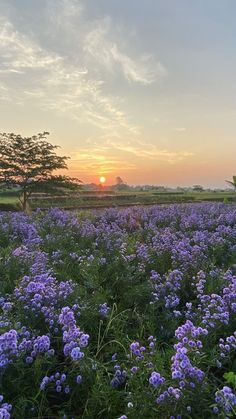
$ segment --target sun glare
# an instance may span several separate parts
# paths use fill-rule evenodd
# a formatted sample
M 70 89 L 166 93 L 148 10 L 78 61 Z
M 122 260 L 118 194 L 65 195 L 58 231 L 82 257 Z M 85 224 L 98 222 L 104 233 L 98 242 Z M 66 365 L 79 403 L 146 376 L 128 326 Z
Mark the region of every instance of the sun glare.
M 106 178 L 103 176 L 102 175 L 99 179 L 101 184 L 104 184 L 106 182 Z

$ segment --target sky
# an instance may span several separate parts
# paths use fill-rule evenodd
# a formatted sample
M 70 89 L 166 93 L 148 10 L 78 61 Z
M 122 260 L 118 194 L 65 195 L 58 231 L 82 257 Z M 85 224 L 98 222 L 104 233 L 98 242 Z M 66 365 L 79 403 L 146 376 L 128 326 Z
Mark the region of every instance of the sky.
M 0 132 L 16 132 L 27 137 L 46 130 L 50 132 L 49 142 L 62 146 L 60 152 L 71 157 L 68 174 L 85 182 L 97 182 L 100 176 L 105 176 L 108 184 L 114 183 L 117 175 L 130 184 L 150 184 L 176 186 L 190 186 L 196 184 L 214 187 L 225 187 L 225 179 L 230 179 L 236 172 L 236 0 L 25 0 L 0 0 Z

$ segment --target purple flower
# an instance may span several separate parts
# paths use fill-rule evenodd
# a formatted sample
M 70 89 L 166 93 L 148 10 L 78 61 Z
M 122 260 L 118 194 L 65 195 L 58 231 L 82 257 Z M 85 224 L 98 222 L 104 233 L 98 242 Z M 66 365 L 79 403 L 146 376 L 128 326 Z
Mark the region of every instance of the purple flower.
M 76 379 L 76 383 L 78 384 L 81 384 L 83 380 L 81 375 L 77 375 Z
M 138 372 L 139 368 L 140 367 L 134 366 L 131 368 L 131 372 L 132 374 L 136 374 Z
M 71 355 L 72 360 L 77 361 L 83 357 L 84 355 L 83 351 L 82 353 L 79 347 L 74 347 L 76 348 L 73 348 L 70 355 Z
M 164 377 L 162 377 L 159 373 L 155 372 L 152 372 L 150 379 L 149 377 L 149 382 L 153 387 L 157 387 L 163 384 L 165 381 Z
M 1 403 L 0 408 L 0 418 L 3 419 L 10 419 L 10 415 L 11 416 L 9 412 L 11 411 L 12 407 L 12 405 L 7 403 L 2 403 L 3 399 L 3 396 L 0 396 L 1 398 L 2 399 L 0 403 Z
M 99 305 L 99 310 L 98 310 L 101 315 L 105 317 L 107 316 L 110 309 L 110 307 L 106 304 L 108 303 L 104 303 Z
M 218 406 L 217 407 L 218 411 L 220 408 L 224 413 L 229 414 L 234 411 L 234 407 L 236 404 L 236 394 L 234 393 L 233 392 L 231 388 L 227 386 L 224 386 L 223 388 L 215 393 L 215 402 L 216 402 Z

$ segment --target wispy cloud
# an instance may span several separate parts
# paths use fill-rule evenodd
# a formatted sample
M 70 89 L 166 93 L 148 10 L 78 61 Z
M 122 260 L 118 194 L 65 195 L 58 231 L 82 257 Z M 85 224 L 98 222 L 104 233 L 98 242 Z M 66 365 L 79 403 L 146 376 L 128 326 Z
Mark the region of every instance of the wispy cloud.
M 43 4 L 45 5 L 46 21 L 41 29 L 46 31 L 49 41 L 33 32 L 24 30 L 24 25 L 17 25 L 17 16 L 13 20 L 0 15 L 0 72 L 3 86 L 9 90 L 7 100 L 15 104 L 31 104 L 43 110 L 48 110 L 56 115 L 63 113 L 67 118 L 71 118 L 88 126 L 93 125 L 104 135 L 139 136 L 141 132 L 139 124 L 132 121 L 132 114 L 124 110 L 123 103 L 124 98 L 115 96 L 107 88 L 107 74 L 123 75 L 124 81 L 148 85 L 163 77 L 166 72 L 165 68 L 150 55 L 144 54 L 134 57 L 128 52 L 124 42 L 119 39 L 113 39 L 111 18 L 102 17 L 98 20 L 90 20 L 84 11 L 86 3 L 81 0 L 46 0 Z M 58 35 L 62 41 L 64 48 L 58 45 Z M 6 101 L 6 94 L 1 94 L 0 100 Z M 66 48 L 71 42 L 71 48 Z
M 95 143 L 88 141 L 86 145 L 77 152 L 73 153 L 70 165 L 71 170 L 78 171 L 78 167 L 82 168 L 82 172 L 95 175 L 99 173 L 108 174 L 121 171 L 122 168 L 127 172 L 137 170 L 141 164 L 142 168 L 147 162 L 148 166 L 157 163 L 164 162 L 170 165 L 178 164 L 180 162 L 186 159 L 192 158 L 194 154 L 188 151 L 172 151 L 165 149 L 160 149 L 154 145 L 146 144 L 140 141 L 130 141 L 127 143 L 122 142 L 120 139 L 116 138 L 111 140 L 109 139 L 101 144 Z
M 138 128 L 130 122 L 125 114 L 116 104 L 113 98 L 102 91 L 103 84 L 102 80 L 92 78 L 87 68 L 82 63 L 80 67 L 68 62 L 66 57 L 41 47 L 26 36 L 15 29 L 11 22 L 1 19 L 0 40 L 0 52 L 1 58 L 0 71 L 5 77 L 5 86 L 15 87 L 15 91 L 12 97 L 14 101 L 17 95 L 26 102 L 35 98 L 37 99 L 36 105 L 42 108 L 64 113 L 69 117 L 84 122 L 91 123 L 106 132 L 111 132 L 118 129 L 122 129 L 134 133 L 138 133 Z M 11 100 L 11 88 L 9 91 L 9 100 Z M 13 75 L 18 78 L 14 83 Z M 62 3 L 70 4 L 69 1 Z
M 54 54 L 48 54 L 41 48 L 36 44 L 31 41 L 25 36 L 14 29 L 13 25 L 8 21 L 6 21 L 2 18 L 0 21 L 1 28 L 0 33 L 0 42 L 1 60 L 2 66 L 1 70 L 10 72 L 23 73 L 25 69 L 47 69 L 57 64 L 62 58 Z
M 154 145 L 149 143 L 145 143 L 141 141 L 137 141 L 127 145 L 125 144 L 111 143 L 116 149 L 126 153 L 130 153 L 131 155 L 135 156 L 140 159 L 144 160 L 155 161 L 164 161 L 171 164 L 174 164 L 187 158 L 194 156 L 194 153 L 185 150 L 181 151 L 172 151 L 165 149 L 161 149 Z
M 48 21 L 46 28 L 47 33 L 50 37 L 55 38 L 60 37 L 61 43 L 68 39 L 72 44 L 74 40 L 78 41 L 78 32 L 81 36 L 81 26 L 83 26 L 83 16 L 84 6 L 82 0 L 47 0 L 45 4 L 46 4 L 46 14 Z M 63 37 L 59 36 L 63 33 Z
M 91 153 L 91 149 L 83 149 L 78 152 L 72 155 L 72 159 L 70 163 L 70 171 L 75 172 L 79 172 L 83 174 L 87 174 L 94 175 L 103 174 L 107 175 L 116 172 L 120 172 L 124 170 L 128 171 L 136 169 L 136 164 L 126 160 L 122 157 L 111 155 L 111 150 L 108 150 L 101 147 L 95 147 Z
M 152 83 L 164 77 L 167 72 L 164 66 L 160 62 L 156 62 L 151 55 L 144 55 L 140 57 L 134 58 L 122 51 L 116 42 L 110 41 L 109 32 L 111 24 L 109 19 L 107 17 L 101 21 L 97 22 L 95 29 L 93 29 L 86 35 L 84 49 L 90 59 L 101 65 L 105 70 L 114 73 L 119 69 L 121 70 L 125 78 L 130 82 L 135 82 L 147 85 Z
M 73 154 L 70 166 L 72 171 L 83 173 L 100 173 L 107 174 L 123 170 L 132 171 L 145 162 L 165 162 L 169 164 L 174 164 L 193 155 L 187 151 L 175 152 L 160 148 L 141 140 L 139 124 L 133 124 L 128 114 L 120 108 L 121 101 L 107 92 L 105 72 L 122 75 L 124 79 L 130 82 L 148 85 L 165 76 L 166 72 L 165 68 L 150 55 L 145 55 L 134 57 L 127 53 L 124 42 L 121 47 L 118 42 L 111 39 L 111 21 L 107 18 L 94 22 L 93 28 L 86 29 L 83 20 L 83 8 L 80 1 L 68 0 L 59 0 L 54 11 L 50 16 L 51 25 L 71 37 L 79 31 L 77 23 L 81 22 L 80 42 L 78 53 L 74 53 L 74 59 L 69 59 L 66 51 L 43 45 L 38 40 L 16 28 L 10 20 L 5 18 L 0 18 L 0 72 L 3 80 L 0 86 L 0 100 L 23 104 L 32 103 L 42 109 L 58 114 L 63 114 L 75 120 L 97 128 L 95 137 L 87 141 L 84 145 L 79 147 L 80 151 Z M 49 8 L 56 3 L 49 0 L 47 4 Z M 94 72 L 94 67 L 100 70 Z

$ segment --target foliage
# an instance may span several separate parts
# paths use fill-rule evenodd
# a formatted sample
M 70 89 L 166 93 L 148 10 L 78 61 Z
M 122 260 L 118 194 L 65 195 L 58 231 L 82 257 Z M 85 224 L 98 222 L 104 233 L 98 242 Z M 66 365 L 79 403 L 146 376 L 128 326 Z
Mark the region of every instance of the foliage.
M 229 185 L 233 186 L 234 189 L 236 189 L 236 176 L 233 176 L 233 180 L 231 181 L 226 181 Z
M 232 372 L 225 373 L 223 377 L 225 378 L 226 382 L 233 386 L 233 388 L 235 388 L 236 390 L 236 375 L 235 373 L 231 371 Z
M 20 199 L 23 209 L 26 210 L 29 197 L 34 191 L 51 191 L 60 188 L 75 188 L 77 184 L 76 179 L 60 175 L 58 176 L 52 175 L 55 170 L 67 168 L 66 161 L 69 158 L 65 156 L 58 156 L 55 151 L 59 147 L 49 143 L 47 140 L 48 132 L 44 132 L 30 137 L 24 137 L 11 133 L 0 133 L 0 184 L 4 187 L 20 187 Z
M 199 192 L 203 192 L 204 190 L 203 186 L 199 185 L 194 185 L 192 189 L 193 189 L 193 191 Z

